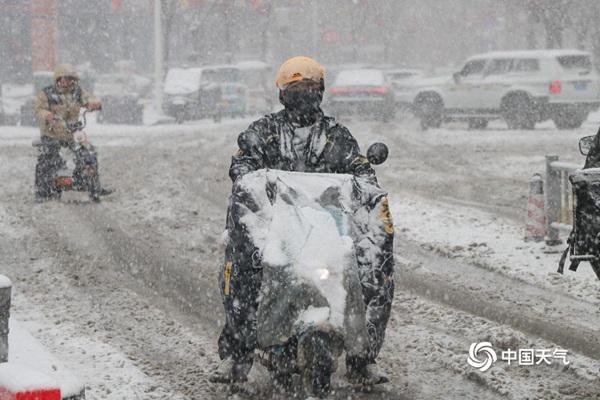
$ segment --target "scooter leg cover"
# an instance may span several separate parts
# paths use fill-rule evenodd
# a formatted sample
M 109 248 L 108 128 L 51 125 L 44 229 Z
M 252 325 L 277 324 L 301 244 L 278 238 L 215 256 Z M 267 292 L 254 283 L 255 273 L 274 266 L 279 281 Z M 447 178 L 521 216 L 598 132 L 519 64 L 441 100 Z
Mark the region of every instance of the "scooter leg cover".
M 249 193 L 239 186 L 234 185 L 227 214 L 227 228 L 230 235 L 225 253 L 225 260 L 223 265 L 220 269 L 219 282 L 226 318 L 225 325 L 218 340 L 219 354 L 222 359 L 232 356 L 239 361 L 244 359 L 256 348 L 256 313 L 258 305 L 258 299 L 262 278 L 262 270 L 253 267 L 260 261 L 256 259 L 256 249 L 242 220 L 249 213 L 258 211 L 258 205 Z
M 369 338 L 369 358 L 372 362 L 377 357 L 384 341 L 387 324 L 390 316 L 392 302 L 394 294 L 394 280 L 393 276 L 394 268 L 393 248 L 394 230 L 393 223 L 389 209 L 387 197 L 382 197 L 374 208 L 370 210 L 364 207 L 359 210 L 355 218 L 355 241 L 360 279 L 362 287 L 363 297 L 366 306 L 367 326 Z

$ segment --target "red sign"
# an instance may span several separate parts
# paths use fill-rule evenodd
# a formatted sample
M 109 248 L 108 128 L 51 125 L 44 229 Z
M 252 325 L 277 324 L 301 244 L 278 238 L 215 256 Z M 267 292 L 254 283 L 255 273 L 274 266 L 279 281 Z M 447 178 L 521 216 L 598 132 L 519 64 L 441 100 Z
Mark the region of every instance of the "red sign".
M 114 12 L 118 12 L 122 11 L 123 5 L 123 0 L 112 0 L 111 5 L 111 10 Z
M 338 32 L 333 30 L 327 30 L 329 31 L 325 31 L 323 35 L 323 40 L 327 43 L 333 43 L 338 42 L 340 38 Z

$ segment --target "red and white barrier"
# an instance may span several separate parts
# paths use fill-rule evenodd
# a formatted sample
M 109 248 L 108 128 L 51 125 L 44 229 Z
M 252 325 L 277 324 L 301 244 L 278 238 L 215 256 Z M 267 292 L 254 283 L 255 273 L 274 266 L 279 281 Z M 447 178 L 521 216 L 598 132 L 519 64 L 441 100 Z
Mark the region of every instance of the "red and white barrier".
M 53 380 L 44 374 L 34 370 L 27 366 L 13 363 L 0 363 L 0 400 L 61 400 L 61 391 L 59 385 Z
M 525 230 L 525 241 L 543 241 L 547 232 L 547 228 L 545 212 L 545 202 L 543 188 L 543 180 L 540 174 L 534 174 L 530 181 L 530 190 L 527 208 L 527 220 Z
M 15 320 L 9 317 L 10 305 L 11 283 L 6 277 L 0 275 L 0 400 L 61 400 L 63 396 L 69 399 L 85 400 L 85 388 L 73 374 L 65 368 L 61 364 L 52 354 Z

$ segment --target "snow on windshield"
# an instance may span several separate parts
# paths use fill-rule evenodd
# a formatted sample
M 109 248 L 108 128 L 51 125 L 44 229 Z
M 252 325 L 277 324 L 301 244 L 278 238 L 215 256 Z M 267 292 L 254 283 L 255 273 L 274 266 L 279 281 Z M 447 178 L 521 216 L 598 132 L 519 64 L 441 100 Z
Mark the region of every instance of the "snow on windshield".
M 296 323 L 303 324 L 328 323 L 338 328 L 343 327 L 346 308 L 346 269 L 355 265 L 354 249 L 347 211 L 353 208 L 352 201 L 353 177 L 349 175 L 308 174 L 261 170 L 242 177 L 242 183 L 257 202 L 262 202 L 260 214 L 248 213 L 243 220 L 262 253 L 262 264 L 266 267 L 291 268 L 291 275 L 310 284 L 327 300 L 329 311 L 325 313 L 321 312 L 307 312 L 299 315 Z M 322 203 L 325 193 L 332 190 L 336 188 L 338 194 L 339 208 Z M 278 194 L 272 205 L 264 194 L 267 183 L 276 185 Z

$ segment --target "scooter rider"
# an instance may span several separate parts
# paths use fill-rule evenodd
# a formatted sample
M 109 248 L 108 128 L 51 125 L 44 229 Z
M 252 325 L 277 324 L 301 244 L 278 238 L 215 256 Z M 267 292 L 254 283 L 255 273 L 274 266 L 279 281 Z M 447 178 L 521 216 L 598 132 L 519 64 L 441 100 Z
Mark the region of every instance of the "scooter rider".
M 86 180 L 86 168 L 92 168 L 97 172 L 98 168 L 95 150 L 93 146 L 80 146 L 73 137 L 73 133 L 68 129 L 68 124 L 72 124 L 78 121 L 80 109 L 99 110 L 102 105 L 96 98 L 80 87 L 78 73 L 69 63 L 57 66 L 54 72 L 54 84 L 45 88 L 38 93 L 35 114 L 40 128 L 41 138 L 41 150 L 37 162 L 35 175 L 36 201 L 41 202 L 55 197 L 56 193 L 53 181 L 54 175 L 64 164 L 64 160 L 60 156 L 60 147 L 68 147 L 74 154 L 75 167 L 74 176 L 77 184 L 83 186 L 89 184 Z M 94 187 L 89 189 L 93 200 L 98 201 L 100 196 L 111 194 L 112 190 L 100 187 L 98 179 L 94 179 Z
M 292 171 L 352 174 L 377 185 L 375 174 L 368 161 L 361 153 L 357 142 L 348 130 L 330 117 L 325 116 L 320 107 L 324 91 L 324 69 L 315 61 L 307 57 L 294 57 L 281 64 L 276 81 L 283 110 L 263 117 L 251 124 L 238 138 L 239 150 L 232 158 L 229 174 L 234 183 L 230 200 L 226 225 L 229 233 L 224 265 L 220 273 L 220 287 L 227 320 L 219 339 L 219 355 L 224 362 L 210 379 L 215 382 L 227 382 L 244 381 L 252 366 L 253 352 L 256 346 L 256 313 L 262 274 L 258 267 L 260 256 L 244 225 L 243 218 L 252 208 L 252 202 L 236 183 L 237 179 L 245 174 L 263 168 L 269 168 Z M 352 383 L 377 384 L 388 380 L 376 367 L 375 360 L 382 346 L 394 292 L 393 271 L 393 225 L 385 196 L 370 209 L 371 219 L 380 221 L 355 238 L 355 244 L 364 300 L 367 307 L 367 328 L 369 335 L 369 352 L 362 357 L 346 357 L 347 377 Z

